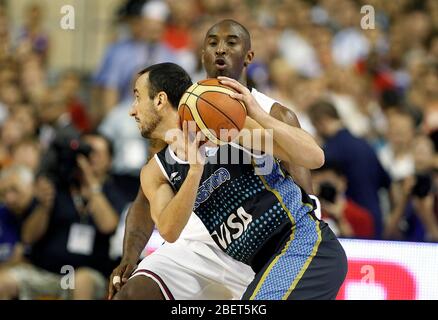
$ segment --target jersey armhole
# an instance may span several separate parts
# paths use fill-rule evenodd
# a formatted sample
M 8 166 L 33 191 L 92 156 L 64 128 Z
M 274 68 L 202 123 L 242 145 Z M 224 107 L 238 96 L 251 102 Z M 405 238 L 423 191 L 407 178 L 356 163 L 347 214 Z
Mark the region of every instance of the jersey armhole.
M 158 165 L 162 173 L 166 178 L 171 185 L 172 185 L 172 184 L 168 175 L 160 159 L 156 153 L 154 156 L 154 158 Z

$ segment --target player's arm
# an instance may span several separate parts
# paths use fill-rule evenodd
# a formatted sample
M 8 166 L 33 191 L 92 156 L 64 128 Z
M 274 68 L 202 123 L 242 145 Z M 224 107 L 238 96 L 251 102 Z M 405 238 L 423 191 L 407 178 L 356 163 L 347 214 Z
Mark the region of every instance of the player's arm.
M 193 166 L 189 169 L 188 174 L 179 191 L 175 194 L 168 181 L 163 175 L 154 157 L 141 171 L 141 184 L 143 191 L 150 203 L 151 216 L 160 234 L 166 241 L 171 242 L 176 241 L 189 219 L 192 212 L 203 170 L 203 166 Z
M 250 91 L 236 80 L 224 77 L 217 77 L 222 83 L 231 87 L 239 92 L 230 95 L 241 101 L 246 105 L 248 113 L 248 117 L 265 129 L 264 135 L 268 136 L 270 135 L 274 142 L 273 155 L 278 158 L 294 165 L 304 167 L 310 169 L 315 169 L 321 167 L 324 162 L 324 153 L 310 134 L 300 128 L 293 127 L 273 117 L 265 112 L 260 106 L 251 94 Z M 271 130 L 272 134 L 267 130 Z
M 123 244 L 123 255 L 120 263 L 113 271 L 110 277 L 109 286 L 109 294 L 108 299 L 112 299 L 116 292 L 120 290 L 123 285 L 127 282 L 129 277 L 137 266 L 138 259 L 150 238 L 153 231 L 154 225 L 150 213 L 149 204 L 141 188 L 139 188 L 138 194 L 130 207 L 125 220 L 125 228 Z M 119 277 L 120 281 L 115 283 L 113 282 L 114 277 Z
M 285 162 L 283 165 L 288 172 L 299 185 L 309 194 L 313 194 L 313 190 L 311 180 L 311 174 L 309 169 L 293 164 L 289 162 Z M 297 128 L 301 128 L 299 121 L 296 115 L 293 111 L 278 103 L 275 103 L 271 109 L 270 115 L 276 119 L 286 124 Z

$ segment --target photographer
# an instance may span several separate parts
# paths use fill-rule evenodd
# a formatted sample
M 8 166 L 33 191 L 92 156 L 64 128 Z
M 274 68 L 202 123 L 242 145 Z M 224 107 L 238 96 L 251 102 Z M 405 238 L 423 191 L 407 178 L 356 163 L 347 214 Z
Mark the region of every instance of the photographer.
M 334 163 L 326 163 L 323 167 L 312 171 L 312 180 L 314 184 L 313 188 L 317 193 L 321 203 L 322 213 L 322 217 L 330 226 L 339 237 L 358 238 L 372 239 L 374 236 L 374 228 L 373 219 L 371 213 L 353 201 L 346 195 L 347 181 L 343 173 L 338 165 Z
M 97 135 L 87 135 L 79 140 L 75 137 L 64 142 L 64 147 L 54 146 L 54 157 L 58 162 L 47 165 L 43 173 L 47 177 L 41 176 L 37 179 L 36 194 L 38 205 L 23 223 L 22 238 L 24 243 L 32 247 L 27 257 L 30 263 L 9 269 L 9 276 L 14 282 L 16 296 L 21 299 L 32 299 L 44 297 L 67 299 L 103 299 L 106 295 L 106 280 L 115 264 L 109 257 L 109 241 L 119 222 L 119 216 L 126 204 L 125 200 L 120 197 L 120 192 L 112 182 L 108 173 L 111 163 L 111 146 L 104 137 Z M 64 275 L 60 272 L 63 266 L 71 266 L 75 269 L 74 278 L 74 290 L 64 290 L 61 286 L 61 280 Z M 76 159 L 76 165 L 67 159 Z
M 437 163 L 433 143 L 427 136 L 417 136 L 414 141 L 414 148 L 415 174 L 408 177 L 394 184 L 392 192 L 395 202 L 394 209 L 387 220 L 384 234 L 386 239 L 415 241 L 438 241 L 438 223 L 436 211 L 437 204 L 435 184 Z

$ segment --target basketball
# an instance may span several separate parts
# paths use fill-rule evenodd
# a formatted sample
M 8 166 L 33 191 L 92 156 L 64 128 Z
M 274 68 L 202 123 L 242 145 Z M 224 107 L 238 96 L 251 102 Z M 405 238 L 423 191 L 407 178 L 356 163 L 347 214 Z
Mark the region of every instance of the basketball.
M 209 140 L 218 145 L 222 145 L 230 142 L 237 137 L 239 131 L 243 128 L 247 113 L 245 105 L 241 102 L 233 98 L 231 98 L 229 94 L 237 91 L 220 83 L 217 79 L 206 79 L 193 84 L 185 93 L 181 99 L 178 108 L 178 113 L 180 118 L 181 124 L 185 121 L 195 121 L 197 125 L 197 131 L 201 130 Z

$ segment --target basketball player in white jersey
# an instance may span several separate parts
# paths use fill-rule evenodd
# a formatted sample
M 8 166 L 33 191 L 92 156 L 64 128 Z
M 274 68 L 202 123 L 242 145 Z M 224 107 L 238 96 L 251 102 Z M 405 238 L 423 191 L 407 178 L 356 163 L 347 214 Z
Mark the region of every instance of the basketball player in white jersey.
M 254 272 L 250 267 L 226 255 L 215 243 L 198 217 L 193 213 L 178 240 L 173 243 L 165 243 L 152 254 L 148 256 L 136 267 L 139 256 L 151 235 L 154 225 L 150 215 L 149 204 L 141 189 L 140 189 L 127 217 L 122 262 L 114 271 L 110 280 L 110 293 L 109 298 L 122 299 L 175 299 L 179 300 L 196 299 L 240 299 L 245 290 L 254 277 Z M 210 28 L 206 35 L 202 59 L 208 78 L 215 78 L 219 76 L 226 76 L 233 78 L 246 85 L 246 70 L 255 55 L 251 49 L 250 36 L 245 27 L 233 20 L 223 20 Z M 292 111 L 253 88 L 251 92 L 262 108 L 273 117 L 290 125 L 299 127 L 298 119 Z M 285 168 L 308 194 L 312 194 L 310 171 L 304 168 L 291 165 Z M 164 142 L 155 141 L 154 153 L 166 146 Z M 320 207 L 315 196 L 315 207 Z

